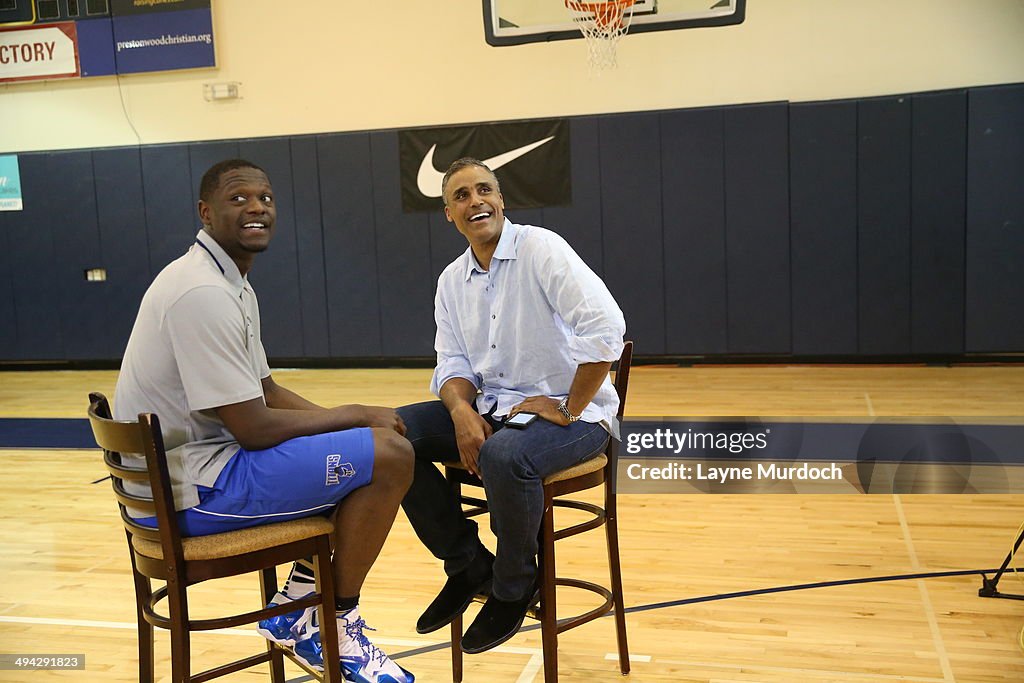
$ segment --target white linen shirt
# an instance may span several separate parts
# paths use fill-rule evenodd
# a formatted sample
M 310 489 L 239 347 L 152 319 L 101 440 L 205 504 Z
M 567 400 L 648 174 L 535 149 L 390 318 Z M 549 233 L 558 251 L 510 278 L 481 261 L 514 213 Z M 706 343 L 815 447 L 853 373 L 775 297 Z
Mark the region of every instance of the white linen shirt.
M 465 378 L 480 390 L 475 407 L 483 415 L 493 410 L 496 417 L 507 415 L 510 409 L 530 396 L 543 395 L 559 400 L 567 396 L 579 364 L 617 361 L 623 349 L 624 316 L 604 283 L 558 234 L 540 227 L 515 224 L 506 219 L 488 271 L 479 266 L 470 248 L 445 268 L 439 278 L 435 301 L 437 363 L 431 382 L 431 391 L 439 397 L 441 387 L 452 378 Z M 611 434 L 617 434 L 616 414 L 619 400 L 607 376 L 590 404 L 582 411 L 581 420 L 602 424 Z

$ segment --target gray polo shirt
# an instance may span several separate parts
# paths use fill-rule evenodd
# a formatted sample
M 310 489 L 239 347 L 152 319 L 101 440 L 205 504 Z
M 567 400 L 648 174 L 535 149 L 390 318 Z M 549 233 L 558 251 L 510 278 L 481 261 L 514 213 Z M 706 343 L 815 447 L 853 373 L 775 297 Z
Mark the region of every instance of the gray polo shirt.
M 207 232 L 200 230 L 195 244 L 182 256 L 163 269 L 145 293 L 123 359 L 115 393 L 114 412 L 115 419 L 135 419 L 140 412 L 152 412 L 159 416 L 177 510 L 182 510 L 199 504 L 197 485 L 212 486 L 225 465 L 240 447 L 213 408 L 263 397 L 261 379 L 271 375 L 261 340 L 258 304 L 254 291 L 228 255 Z M 137 493 L 149 495 L 147 487 Z

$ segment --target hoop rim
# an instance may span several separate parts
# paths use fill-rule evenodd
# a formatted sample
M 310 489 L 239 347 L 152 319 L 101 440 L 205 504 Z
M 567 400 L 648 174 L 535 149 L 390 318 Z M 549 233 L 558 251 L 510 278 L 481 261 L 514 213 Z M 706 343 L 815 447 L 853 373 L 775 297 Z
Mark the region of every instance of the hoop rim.
M 636 0 L 613 0 L 593 1 L 565 0 L 564 4 L 569 8 L 579 11 L 589 11 L 587 12 L 600 11 L 609 5 L 620 6 L 624 9 L 635 4 Z
M 565 7 L 574 11 L 592 15 L 594 23 L 599 27 L 606 28 L 614 23 L 621 25 L 625 10 L 634 5 L 637 0 L 606 0 L 602 1 L 588 0 L 564 0 Z

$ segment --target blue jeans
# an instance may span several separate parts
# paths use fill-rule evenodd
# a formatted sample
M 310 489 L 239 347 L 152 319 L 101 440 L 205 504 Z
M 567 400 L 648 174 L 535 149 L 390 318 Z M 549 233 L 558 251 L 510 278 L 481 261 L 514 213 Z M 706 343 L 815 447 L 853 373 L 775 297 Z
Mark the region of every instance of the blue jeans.
M 495 432 L 481 447 L 479 462 L 490 511 L 490 527 L 497 539 L 492 593 L 499 599 L 512 601 L 521 598 L 532 587 L 536 574 L 537 537 L 543 513 L 543 479 L 547 476 L 592 458 L 603 452 L 608 440 L 608 433 L 601 425 L 579 421 L 568 426 L 559 426 L 539 418 L 525 429 L 502 428 L 501 422 L 485 416 Z M 482 549 L 476 523 L 464 516 L 459 501 L 434 463 L 460 459 L 453 424 L 447 410 L 439 400 L 400 407 L 398 411 L 407 428 L 406 438 L 413 444 L 416 457 L 414 480 L 401 505 L 421 541 L 443 564 L 449 577 L 466 569 Z

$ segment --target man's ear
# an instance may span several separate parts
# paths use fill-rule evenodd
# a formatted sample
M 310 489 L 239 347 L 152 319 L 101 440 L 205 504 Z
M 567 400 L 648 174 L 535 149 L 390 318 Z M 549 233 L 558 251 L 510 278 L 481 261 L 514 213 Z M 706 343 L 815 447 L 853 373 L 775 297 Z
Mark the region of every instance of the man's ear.
M 448 222 L 454 222 L 450 212 L 449 207 L 445 204 L 444 211 L 445 215 Z
M 198 200 L 197 209 L 200 219 L 204 226 L 209 226 L 211 222 L 210 217 L 210 206 L 203 200 Z

